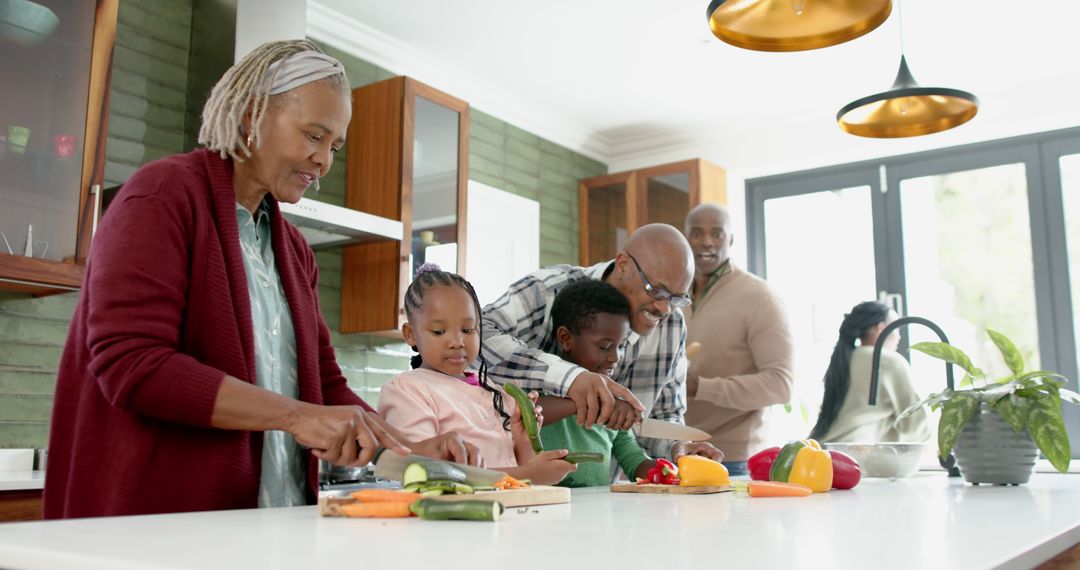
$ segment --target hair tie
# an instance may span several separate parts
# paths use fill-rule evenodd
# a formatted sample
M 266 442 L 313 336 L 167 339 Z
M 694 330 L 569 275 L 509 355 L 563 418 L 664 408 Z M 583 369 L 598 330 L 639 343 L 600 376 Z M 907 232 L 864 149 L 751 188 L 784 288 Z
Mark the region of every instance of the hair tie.
M 344 68 L 340 61 L 328 55 L 314 51 L 301 51 L 272 63 L 267 69 L 266 76 L 271 82 L 270 95 L 276 95 L 337 74 L 345 74 Z
M 414 279 L 419 278 L 422 274 L 430 272 L 438 272 L 442 271 L 440 266 L 434 263 L 424 263 L 417 268 L 414 274 Z

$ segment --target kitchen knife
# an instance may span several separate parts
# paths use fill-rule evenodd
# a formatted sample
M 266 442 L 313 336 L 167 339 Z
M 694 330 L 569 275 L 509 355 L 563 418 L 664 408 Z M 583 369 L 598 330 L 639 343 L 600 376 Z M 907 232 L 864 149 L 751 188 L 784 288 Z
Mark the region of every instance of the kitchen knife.
M 709 433 L 699 429 L 656 419 L 647 418 L 634 425 L 632 429 L 635 434 L 642 437 L 688 441 L 708 441 L 711 437 Z
M 452 462 L 439 460 L 428 457 L 416 455 L 402 455 L 386 449 L 380 449 L 377 453 L 374 462 L 375 467 L 374 474 L 377 478 L 401 481 L 406 467 L 413 463 L 425 463 L 440 462 L 448 464 L 464 472 L 470 484 L 477 486 L 490 486 L 505 478 L 505 473 Z

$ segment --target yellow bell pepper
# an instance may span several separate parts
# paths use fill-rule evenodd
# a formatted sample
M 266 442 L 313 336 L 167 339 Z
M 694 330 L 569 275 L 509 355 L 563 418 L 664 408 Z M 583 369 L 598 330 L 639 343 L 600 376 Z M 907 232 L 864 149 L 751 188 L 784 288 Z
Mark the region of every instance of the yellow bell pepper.
M 727 468 L 720 463 L 704 457 L 693 455 L 685 455 L 678 459 L 680 486 L 723 486 L 731 483 Z
M 832 487 L 833 473 L 832 457 L 827 451 L 823 450 L 818 442 L 812 439 L 807 439 L 790 443 L 784 446 L 771 466 L 769 478 L 773 481 L 786 482 L 804 485 L 810 488 L 816 493 L 826 492 Z

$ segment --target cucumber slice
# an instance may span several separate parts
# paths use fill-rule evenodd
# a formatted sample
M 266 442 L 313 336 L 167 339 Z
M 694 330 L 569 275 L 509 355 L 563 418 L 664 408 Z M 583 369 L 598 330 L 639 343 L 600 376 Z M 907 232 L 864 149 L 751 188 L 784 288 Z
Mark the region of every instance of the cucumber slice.
M 498 519 L 504 511 L 503 505 L 497 501 L 488 501 L 474 500 L 447 502 L 425 499 L 420 499 L 411 504 L 411 511 L 421 518 L 427 520 L 455 520 L 494 521 Z
M 434 497 L 441 496 L 445 491 L 439 488 L 434 488 L 430 489 L 427 489 L 419 492 L 424 497 Z

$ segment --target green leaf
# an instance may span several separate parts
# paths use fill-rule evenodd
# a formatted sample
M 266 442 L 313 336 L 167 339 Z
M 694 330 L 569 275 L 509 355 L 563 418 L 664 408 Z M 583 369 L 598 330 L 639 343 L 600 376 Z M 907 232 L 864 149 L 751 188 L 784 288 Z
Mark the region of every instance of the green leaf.
M 992 408 L 1010 425 L 1015 432 L 1022 433 L 1027 423 L 1027 417 L 1030 406 L 1030 400 L 1013 396 L 1007 394 L 992 404 Z
M 987 328 L 986 331 L 1003 356 L 1005 363 L 1015 376 L 1019 376 L 1023 374 L 1024 368 L 1024 364 L 1022 355 L 1013 343 L 1004 335 L 996 331 Z
M 1005 384 L 1010 382 L 1016 379 L 1016 375 L 1008 375 L 1001 378 L 994 380 L 993 383 L 998 384 Z
M 1028 430 L 1040 450 L 1057 470 L 1063 473 L 1067 472 L 1071 456 L 1070 446 L 1067 433 L 1062 416 L 1060 397 L 1055 394 L 1042 393 L 1030 399 L 1031 405 L 1028 417 Z
M 967 392 L 953 392 L 951 399 L 943 402 L 938 434 L 939 456 L 944 459 L 952 449 L 961 431 L 972 416 L 979 409 L 980 401 L 974 394 Z
M 982 371 L 976 368 L 972 363 L 968 356 L 961 350 L 949 344 L 937 342 L 921 342 L 910 347 L 930 356 L 958 365 L 969 374 L 976 377 L 982 376 Z
M 790 414 L 792 411 L 792 406 L 790 403 L 786 403 L 782 405 L 786 413 Z
M 968 387 L 973 385 L 973 379 L 970 374 L 966 374 L 961 380 L 958 385 L 959 389 L 960 388 Z
M 1044 379 L 1053 380 L 1061 385 L 1067 382 L 1068 379 L 1062 375 L 1051 371 L 1041 370 L 1027 372 L 1017 378 L 1018 381 L 1026 385 L 1033 383 L 1037 380 Z
M 810 414 L 810 410 L 806 404 L 800 400 L 799 403 L 801 415 L 803 420 L 804 424 L 809 424 Z

